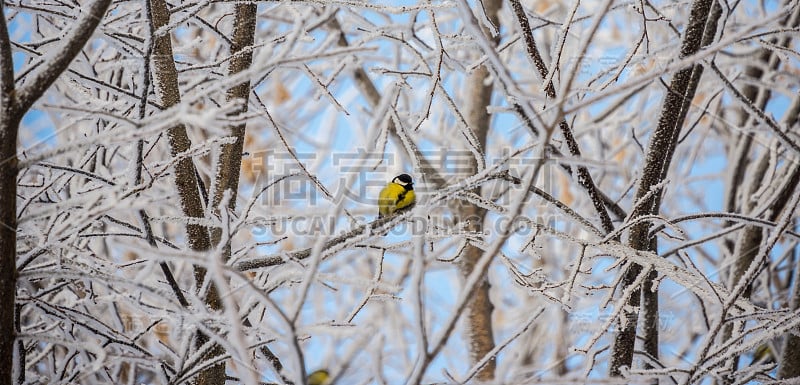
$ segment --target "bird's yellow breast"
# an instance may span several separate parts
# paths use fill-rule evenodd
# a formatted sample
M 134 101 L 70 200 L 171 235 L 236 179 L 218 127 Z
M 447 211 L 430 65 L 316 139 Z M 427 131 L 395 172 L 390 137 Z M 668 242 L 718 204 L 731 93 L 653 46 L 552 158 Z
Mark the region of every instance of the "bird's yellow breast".
M 307 381 L 309 385 L 325 385 L 329 383 L 331 379 L 330 378 L 330 374 L 325 370 L 317 370 L 309 375 Z
M 389 215 L 400 209 L 407 207 L 415 201 L 415 194 L 413 190 L 406 190 L 402 185 L 395 183 L 390 183 L 382 189 L 379 195 L 379 215 L 384 216 Z

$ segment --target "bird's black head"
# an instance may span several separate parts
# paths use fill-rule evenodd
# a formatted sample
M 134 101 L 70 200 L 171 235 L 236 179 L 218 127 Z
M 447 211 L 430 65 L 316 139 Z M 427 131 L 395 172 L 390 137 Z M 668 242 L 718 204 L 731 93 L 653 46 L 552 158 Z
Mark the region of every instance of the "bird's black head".
M 395 183 L 400 185 L 406 188 L 406 190 L 410 190 L 413 189 L 413 181 L 410 175 L 406 174 L 400 174 L 393 179 L 393 183 Z

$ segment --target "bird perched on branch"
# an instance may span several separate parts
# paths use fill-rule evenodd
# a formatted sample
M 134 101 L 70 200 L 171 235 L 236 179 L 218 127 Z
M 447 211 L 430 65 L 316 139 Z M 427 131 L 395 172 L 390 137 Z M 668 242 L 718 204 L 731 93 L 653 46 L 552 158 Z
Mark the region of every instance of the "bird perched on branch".
M 410 175 L 406 174 L 401 174 L 396 177 L 382 189 L 379 195 L 379 218 L 393 214 L 394 212 L 410 206 L 415 202 L 415 194 L 413 188 L 413 181 Z

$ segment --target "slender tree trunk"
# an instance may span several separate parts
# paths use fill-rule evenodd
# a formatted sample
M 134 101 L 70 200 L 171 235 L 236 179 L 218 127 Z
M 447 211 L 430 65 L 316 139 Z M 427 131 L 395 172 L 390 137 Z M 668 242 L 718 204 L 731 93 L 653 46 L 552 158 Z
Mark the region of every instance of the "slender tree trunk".
M 154 37 L 153 62 L 155 91 L 163 107 L 168 108 L 180 104 L 180 93 L 169 33 L 165 32 Z M 176 180 L 182 212 L 189 218 L 203 218 L 205 214 L 197 170 L 191 157 L 183 157 L 176 164 Z M 187 224 L 187 236 L 189 247 L 195 251 L 209 251 L 212 244 L 207 227 L 197 224 Z M 177 156 L 192 146 L 184 125 L 180 124 L 169 128 L 168 133 L 171 155 Z M 195 378 L 195 384 L 224 384 L 226 365 L 222 362 L 203 371 Z M 151 14 L 154 32 L 168 24 L 170 15 L 166 2 L 162 0 L 151 0 Z M 219 310 L 221 306 L 216 288 L 212 284 L 206 293 L 200 293 L 208 307 L 213 310 Z M 196 288 L 200 291 L 206 277 L 206 268 L 195 265 L 194 270 Z M 219 345 L 213 345 L 204 355 L 204 360 L 209 360 L 224 353 Z M 203 348 L 210 339 L 204 333 L 197 334 L 196 345 L 198 349 Z
M 662 107 L 658 125 L 650 140 L 643 170 L 635 196 L 633 209 L 629 219 L 634 222 L 643 216 L 658 214 L 662 192 L 658 186 L 666 177 L 683 123 L 687 113 L 689 103 L 693 98 L 702 73 L 702 66 L 697 64 L 679 70 L 673 77 Z M 641 295 L 641 288 L 636 288 L 627 300 L 626 309 L 622 311 L 618 324 L 618 330 L 614 340 L 609 371 L 611 376 L 621 376 L 621 369 L 632 365 Z M 711 41 L 716 31 L 716 24 L 719 13 L 715 11 L 716 17 L 709 17 L 713 7 L 720 7 L 716 0 L 695 0 L 692 5 L 689 22 L 683 39 L 680 56 L 682 58 L 692 55 Z M 641 221 L 631 227 L 628 245 L 637 250 L 648 250 L 656 245 L 649 236 L 651 225 L 649 221 Z M 623 290 L 632 285 L 642 272 L 642 265 L 630 264 L 625 271 L 622 283 Z M 645 293 L 652 296 L 656 293 Z
M 655 282 L 658 276 L 658 272 L 653 269 L 648 275 L 642 285 L 641 297 L 643 346 L 645 352 L 650 358 L 658 360 L 659 356 L 659 333 L 660 321 L 658 291 Z M 650 369 L 654 368 L 651 364 L 647 363 L 643 367 Z M 655 245 L 652 249 L 656 249 Z M 657 383 L 657 379 L 653 382 Z
M 170 108 L 180 103 L 180 93 L 169 31 L 153 37 L 154 41 L 152 58 L 154 91 L 163 108 Z M 183 157 L 176 162 L 175 169 L 175 181 L 183 214 L 191 218 L 204 218 L 203 202 L 201 198 L 195 165 L 191 157 Z M 192 146 L 184 125 L 179 124 L 168 129 L 168 137 L 171 155 L 174 157 L 186 151 Z M 191 250 L 204 251 L 209 249 L 210 243 L 207 229 L 203 226 L 198 224 L 186 224 L 187 242 Z M 170 13 L 164 0 L 150 0 L 150 9 L 154 32 L 169 24 Z M 198 286 L 202 282 L 205 271 L 201 268 L 196 268 L 195 273 Z
M 21 117 L 16 108 L 13 96 L 14 86 L 14 78 L 9 36 L 6 25 L 4 2 L 0 2 L 0 72 L 0 122 L 0 180 L 5 181 L 0 186 L 0 330 L 4 331 L 0 337 L 0 385 L 9 385 L 13 383 L 14 367 L 13 362 L 16 331 L 14 325 L 17 270 L 16 265 L 16 203 L 17 175 L 18 171 L 16 149 L 18 129 Z M 24 370 L 23 366 L 16 370 Z
M 216 167 L 211 207 L 212 212 L 219 214 L 219 210 L 235 209 L 239 182 L 243 147 L 245 135 L 245 123 L 235 123 L 230 126 L 230 136 L 235 137 L 235 143 L 224 145 Z M 233 57 L 230 62 L 228 75 L 232 76 L 249 69 L 252 63 L 252 48 L 254 40 L 257 8 L 256 3 L 242 3 L 235 5 L 234 29 L 230 52 Z M 233 86 L 228 90 L 227 97 L 228 101 L 240 103 L 239 107 L 229 116 L 236 118 L 247 111 L 250 88 L 250 81 L 246 80 Z M 197 385 L 221 385 L 225 383 L 225 364 L 222 363 L 200 373 L 197 379 Z M 222 306 L 217 288 L 212 284 L 207 295 L 207 301 L 212 309 L 219 310 Z M 222 240 L 222 228 L 214 228 L 211 232 L 211 244 L 217 246 Z M 224 351 L 221 346 L 217 345 L 208 353 L 208 358 L 223 355 Z M 225 261 L 230 257 L 230 242 L 223 246 L 223 253 L 220 257 Z M 227 190 L 229 199 L 226 207 L 220 207 Z
M 492 315 L 494 308 L 489 296 L 491 287 L 488 276 L 484 276 L 483 280 L 475 290 L 467 308 L 467 328 L 466 341 L 470 349 L 471 363 L 474 365 L 484 358 L 495 346 L 493 332 Z M 487 108 L 491 103 L 493 88 L 492 82 L 486 82 L 490 76 L 487 66 L 480 66 L 469 75 L 465 83 L 466 109 L 465 119 L 470 129 L 473 129 L 479 142 L 480 150 L 485 150 L 490 123 L 490 117 Z M 486 210 L 472 204 L 462 204 L 460 212 L 461 219 L 476 224 L 470 230 L 480 232 L 485 218 Z M 464 250 L 460 260 L 460 270 L 465 278 L 471 274 L 477 261 L 481 258 L 484 250 L 468 244 Z M 499 0 L 483 0 L 483 6 L 487 17 L 495 26 L 499 26 L 498 13 L 503 3 Z M 482 381 L 491 381 L 495 378 L 496 360 L 493 356 L 478 373 L 476 378 Z M 478 172 L 478 160 L 470 158 L 471 162 L 468 174 L 472 175 Z M 480 190 L 474 192 L 480 195 Z M 489 32 L 484 29 L 484 34 Z
M 14 320 L 16 285 L 17 274 L 16 263 L 16 195 L 17 163 L 16 148 L 18 129 L 21 116 L 15 109 L 13 96 L 14 80 L 10 41 L 5 19 L 5 11 L 4 2 L 0 1 L 0 179 L 5 182 L 0 183 L 0 330 L 4 331 L 0 337 L 0 385 L 12 384 L 15 331 Z
M 0 183 L 0 327 L 3 331 L 0 341 L 0 384 L 12 384 L 15 331 L 14 322 L 16 283 L 17 273 L 16 262 L 16 182 L 18 169 L 16 152 L 17 134 L 20 120 L 10 111 L 8 99 L 3 98 L 0 119 L 0 158 L 2 162 L 0 166 L 0 180 L 9 182 Z
M 0 179 L 5 182 L 0 183 L 0 330 L 4 331 L 0 337 L 0 385 L 10 385 L 13 381 L 13 363 L 15 334 L 14 319 L 17 271 L 16 264 L 16 215 L 17 163 L 16 148 L 18 129 L 21 116 L 16 110 L 13 97 L 14 79 L 10 40 L 6 24 L 4 2 L 0 0 Z
M 245 135 L 245 123 L 235 123 L 230 126 L 230 135 L 236 139 L 234 143 L 224 146 L 217 167 L 212 209 L 217 210 L 223 198 L 225 191 L 230 191 L 230 199 L 227 207 L 231 209 L 235 208 L 241 168 L 243 146 Z M 234 27 L 231 50 L 232 57 L 228 70 L 228 75 L 232 76 L 249 69 L 252 63 L 253 54 L 252 49 L 254 39 L 256 19 L 256 4 L 252 3 L 235 5 Z M 239 103 L 239 107 L 230 116 L 234 118 L 248 111 L 248 101 L 250 90 L 250 83 L 249 79 L 235 85 L 228 90 L 227 101 Z M 219 241 L 218 234 L 214 241 L 215 245 Z

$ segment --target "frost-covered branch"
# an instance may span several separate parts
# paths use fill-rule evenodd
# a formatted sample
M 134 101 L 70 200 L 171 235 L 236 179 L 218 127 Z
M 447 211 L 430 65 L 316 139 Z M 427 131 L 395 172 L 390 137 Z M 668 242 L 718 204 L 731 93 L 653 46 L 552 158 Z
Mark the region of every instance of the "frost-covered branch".
M 14 333 L 15 382 L 148 383 L 226 382 L 301 384 L 311 372 L 324 369 L 336 384 L 387 384 L 480 381 L 522 385 L 572 382 L 590 377 L 597 382 L 773 382 L 788 376 L 795 349 L 798 235 L 788 207 L 796 200 L 796 152 L 777 137 L 776 124 L 793 142 L 800 102 L 796 94 L 798 0 L 783 0 L 773 7 L 754 2 L 696 1 L 711 12 L 706 23 L 686 2 L 511 2 L 495 19 L 496 1 L 412 2 L 401 5 L 347 1 L 232 3 L 204 0 L 174 3 L 152 0 L 147 3 L 117 2 L 84 48 L 21 123 L 0 145 L 20 169 L 0 189 L 13 202 L 0 211 L 17 229 L 5 232 L 6 265 L 17 267 Z M 72 2 L 3 3 L 7 33 L 0 42 L 0 94 L 12 95 L 15 81 L 26 86 L 64 49 L 65 38 L 82 17 Z M 417 204 L 375 221 L 379 192 L 401 172 L 413 176 Z M 612 379 L 622 348 L 613 340 L 634 323 L 635 350 Z M 713 66 L 713 77 L 700 77 L 703 66 Z
M 18 111 L 23 112 L 28 110 L 44 93 L 67 68 L 74 58 L 78 55 L 97 28 L 110 5 L 112 0 L 95 0 L 83 16 L 79 18 L 77 23 L 64 38 L 57 51 L 51 56 L 45 58 L 45 63 L 29 76 L 25 83 L 18 87 L 15 104 Z

